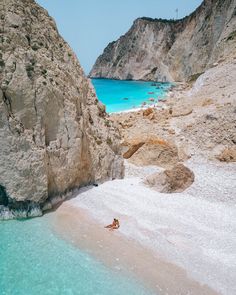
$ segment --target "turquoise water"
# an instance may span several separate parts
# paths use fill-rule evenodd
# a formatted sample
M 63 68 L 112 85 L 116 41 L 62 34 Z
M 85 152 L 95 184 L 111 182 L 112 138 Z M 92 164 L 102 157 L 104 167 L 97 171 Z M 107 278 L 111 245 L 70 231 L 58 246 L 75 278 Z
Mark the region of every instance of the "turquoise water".
M 0 221 L 0 295 L 24 295 L 28 294 L 33 295 L 46 295 L 50 294 L 55 295 L 60 294 L 105 295 L 149 295 L 153 294 L 149 290 L 145 290 L 143 286 L 133 279 L 110 270 L 94 258 L 65 241 L 54 235 L 49 225 L 50 221 L 48 215 L 44 217 L 21 221 Z
M 153 82 L 133 81 L 125 81 L 105 79 L 92 79 L 92 82 L 96 91 L 98 97 L 101 102 L 106 105 L 106 109 L 108 113 L 126 111 L 131 109 L 140 107 L 144 101 L 148 104 L 152 104 L 154 103 L 148 100 L 154 97 L 155 101 L 159 98 L 165 97 L 166 93 L 172 85 L 169 83 L 155 83 L 156 85 L 154 87 Z

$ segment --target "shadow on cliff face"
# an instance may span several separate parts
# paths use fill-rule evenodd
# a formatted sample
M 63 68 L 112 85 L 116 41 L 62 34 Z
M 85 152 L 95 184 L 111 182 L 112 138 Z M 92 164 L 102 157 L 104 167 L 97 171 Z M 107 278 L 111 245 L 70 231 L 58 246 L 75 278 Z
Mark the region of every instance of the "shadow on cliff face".
M 58 196 L 54 198 L 53 198 L 49 201 L 53 203 L 55 202 L 56 203 L 51 205 L 53 206 L 45 210 L 44 208 L 43 213 L 44 215 L 49 214 L 56 211 L 62 204 L 75 198 L 80 194 L 84 192 L 88 191 L 99 185 L 100 184 L 94 183 L 84 186 L 80 187 L 69 192 L 63 196 L 61 196 L 61 200 L 59 200 L 60 197 Z
M 5 187 L 0 184 L 0 205 L 7 206 L 9 201 L 8 202 L 8 197 Z

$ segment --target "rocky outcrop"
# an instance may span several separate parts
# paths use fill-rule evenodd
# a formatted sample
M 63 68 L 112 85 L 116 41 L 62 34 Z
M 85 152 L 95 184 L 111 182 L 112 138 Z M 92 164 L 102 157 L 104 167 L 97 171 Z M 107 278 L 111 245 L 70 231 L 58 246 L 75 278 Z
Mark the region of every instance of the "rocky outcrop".
M 230 148 L 225 148 L 217 157 L 217 159 L 221 161 L 222 162 L 228 162 L 226 163 L 232 162 L 236 162 L 236 148 L 235 146 Z
M 131 158 L 134 153 L 146 143 L 144 142 L 139 142 L 136 144 L 134 144 L 130 146 L 130 147 L 123 155 L 124 158 L 127 159 Z
M 0 2 L 0 31 L 1 35 L 0 50 L 0 139 L 1 143 L 0 156 L 0 210 L 4 216 L 18 214 L 26 216 L 33 216 L 42 214 L 42 208 L 50 208 L 52 204 L 50 200 L 57 198 L 80 186 L 122 176 L 123 172 L 123 164 L 120 154 L 119 145 L 120 135 L 106 116 L 104 106 L 99 103 L 90 82 L 85 76 L 75 55 L 65 41 L 60 37 L 53 19 L 49 16 L 47 12 L 32 0 L 5 0 Z
M 140 139 L 133 139 L 129 144 L 129 149 L 122 155 L 132 163 L 139 166 L 151 165 L 155 165 L 163 167 L 169 167 L 175 164 L 179 161 L 178 150 L 176 146 L 172 143 L 155 137 L 151 137 L 147 139 L 144 138 Z
M 153 114 L 153 109 L 152 108 L 148 108 L 143 111 L 143 115 L 144 117 L 148 117 L 149 115 Z
M 188 188 L 194 181 L 194 174 L 190 169 L 179 163 L 179 164 L 168 170 L 163 171 L 165 172 L 156 173 L 147 177 L 145 181 L 145 184 L 163 193 L 172 193 L 181 192 Z
M 172 91 L 173 96 L 169 97 L 166 103 L 164 109 L 153 108 L 153 113 L 147 116 L 144 116 L 145 109 L 131 113 L 113 114 L 112 118 L 119 128 L 125 145 L 123 151 L 125 152 L 138 142 L 146 142 L 151 138 L 158 138 L 168 142 L 173 142 L 177 147 L 180 162 L 196 155 L 213 160 L 217 157 L 218 159 L 222 150 L 234 150 L 236 142 L 236 132 L 235 128 L 236 124 L 236 85 L 234 82 L 236 74 L 236 59 L 232 58 L 230 62 L 228 61 L 206 71 L 196 82 L 194 88 L 176 89 Z M 154 115 L 154 120 L 149 120 L 150 115 Z M 230 154 L 226 157 L 230 160 Z
M 191 106 L 189 106 L 185 105 L 183 109 L 183 107 L 175 107 L 170 109 L 170 114 L 171 112 L 172 117 L 180 117 L 187 116 L 192 113 L 193 109 Z
M 236 112 L 235 93 L 233 98 L 226 98 L 232 100 L 232 102 L 207 106 L 199 108 L 195 108 L 195 113 L 194 113 L 186 117 L 173 118 L 177 119 L 171 123 L 181 130 L 178 135 L 179 141 L 181 142 L 181 146 L 186 147 L 194 154 L 202 154 L 205 158 L 207 154 L 210 159 L 214 159 L 216 155 L 218 159 L 229 158 L 230 155 L 235 148 L 236 140 L 236 121 L 235 110 Z M 222 149 L 226 151 L 218 155 Z M 201 100 L 198 101 L 201 105 Z M 220 100 L 223 101 L 224 97 Z
M 140 18 L 136 20 L 130 30 L 116 41 L 109 44 L 105 49 L 103 53 L 97 60 L 90 74 L 91 77 L 100 77 L 120 79 L 171 81 L 194 81 L 207 69 L 213 67 L 226 58 L 235 52 L 236 36 L 236 0 L 204 0 L 200 7 L 189 16 L 179 20 L 168 20 L 144 18 Z

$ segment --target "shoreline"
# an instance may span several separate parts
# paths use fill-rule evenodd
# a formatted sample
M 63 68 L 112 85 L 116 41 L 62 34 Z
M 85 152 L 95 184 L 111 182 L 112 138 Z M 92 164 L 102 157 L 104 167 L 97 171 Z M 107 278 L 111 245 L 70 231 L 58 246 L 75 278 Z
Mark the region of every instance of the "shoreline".
M 127 109 L 120 110 L 107 112 L 108 115 L 113 115 L 127 113 L 131 113 L 136 112 L 147 109 L 148 108 L 154 108 L 158 110 L 166 109 L 164 104 L 163 106 L 163 102 L 167 102 L 166 101 L 170 95 L 174 88 L 178 87 L 178 83 L 172 82 L 162 82 L 152 81 L 132 80 L 125 80 L 102 78 L 90 78 L 90 80 L 107 80 L 123 82 L 135 82 L 140 83 L 140 82 L 144 83 L 155 84 L 156 85 L 150 85 L 155 87 L 159 84 L 168 85 L 168 89 L 164 89 L 164 94 L 160 97 L 159 95 L 147 98 L 143 98 L 143 100 L 136 107 L 135 105 L 131 106 Z M 94 84 L 90 81 L 95 91 L 96 93 L 96 88 Z M 107 105 L 100 100 L 98 100 L 106 106 L 106 108 L 110 106 L 108 105 Z
M 234 221 L 235 209 L 232 191 L 235 189 L 233 184 L 235 165 L 231 164 L 227 165 L 196 159 L 192 159 L 185 164 L 195 173 L 196 178 L 193 185 L 183 193 L 162 194 L 147 187 L 141 183 L 147 175 L 157 172 L 160 168 L 152 166 L 139 167 L 126 163 L 126 175 L 124 179 L 109 181 L 96 187 L 88 187 L 81 190 L 78 195 L 62 204 L 56 212 L 57 217 L 57 232 L 67 240 L 73 241 L 77 246 L 87 249 L 110 267 L 115 268 L 117 262 L 114 258 L 114 253 L 119 253 L 118 261 L 124 260 L 121 264 L 127 265 L 126 269 L 136 274 L 141 281 L 148 282 L 148 286 L 154 288 L 157 281 L 159 288 L 170 294 L 187 294 L 190 290 L 192 294 L 231 294 L 235 288 L 233 284 L 233 278 L 236 271 L 236 266 L 233 262 L 236 256 L 235 249 L 236 241 L 233 234 L 236 229 Z M 103 226 L 111 222 L 114 217 L 119 219 L 121 224 L 119 231 L 110 233 L 104 230 Z M 138 269 L 131 268 L 138 257 Z M 170 281 L 174 282 L 171 292 L 166 289 L 170 287 Z M 176 293 L 176 286 L 185 290 Z M 205 286 L 203 291 L 199 291 L 199 286 Z M 137 254 L 133 258 L 134 251 L 142 251 Z M 148 258 L 139 260 L 143 255 Z M 147 274 L 147 268 L 153 271 Z M 102 249 L 100 253 L 95 252 Z
M 164 106 L 166 105 L 158 106 L 154 104 L 149 104 L 151 105 L 147 105 L 144 107 L 130 108 L 132 109 L 122 111 L 114 112 L 107 113 L 111 116 L 114 115 L 120 115 L 125 114 L 138 112 L 143 111 L 149 108 L 155 108 L 157 110 L 163 110 L 161 109 L 166 107 Z
M 115 115 L 119 115 L 143 111 L 149 108 L 152 108 L 158 111 L 160 111 L 168 109 L 168 103 L 172 104 L 173 103 L 173 99 L 176 95 L 177 96 L 187 89 L 190 89 L 190 84 L 186 82 L 166 82 L 171 84 L 170 88 L 166 91 L 164 96 L 160 98 L 154 103 L 147 104 L 145 105 L 141 105 L 135 108 L 131 108 L 127 110 L 120 111 L 114 112 L 109 112 L 108 115 L 110 116 Z M 143 81 L 141 82 L 166 83 L 164 82 Z M 108 79 L 111 80 L 113 79 Z M 120 80 L 123 81 L 125 80 Z
M 157 110 L 162 110 L 167 108 L 167 106 L 162 100 L 167 100 L 169 96 L 168 97 L 168 92 L 165 97 L 162 97 L 160 101 L 155 102 L 157 103 L 148 104 L 134 108 L 133 108 L 126 110 L 121 111 L 113 112 L 108 113 L 108 115 L 115 115 L 131 113 L 137 112 L 145 110 L 149 108 L 153 108 Z M 158 105 L 158 103 L 162 103 L 162 105 Z
M 220 294 L 208 286 L 197 282 L 188 276 L 187 272 L 176 265 L 168 262 L 162 259 L 133 239 L 128 239 L 123 234 L 118 231 L 111 231 L 104 229 L 103 225 L 96 220 L 86 210 L 71 205 L 70 201 L 64 203 L 55 213 L 53 226 L 56 234 L 96 258 L 113 271 L 130 276 L 142 283 L 143 286 L 159 294 L 187 294 L 189 293 L 199 295 L 197 294 L 207 295 Z
M 164 84 L 173 83 L 179 83 L 177 82 L 170 82 L 168 81 L 164 82 L 153 80 L 143 80 L 139 79 L 141 80 L 125 79 L 121 79 L 123 80 L 114 78 L 98 77 L 93 77 L 89 75 L 87 75 L 87 77 L 88 79 L 93 80 L 93 79 L 96 80 L 96 79 L 99 80 L 107 80 L 122 81 L 140 82 L 158 83 Z

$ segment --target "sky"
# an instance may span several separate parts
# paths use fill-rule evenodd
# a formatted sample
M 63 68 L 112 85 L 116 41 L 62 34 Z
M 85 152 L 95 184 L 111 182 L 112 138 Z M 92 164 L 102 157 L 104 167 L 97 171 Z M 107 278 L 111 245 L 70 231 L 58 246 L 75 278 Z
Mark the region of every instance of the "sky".
M 178 9 L 178 18 L 181 18 L 191 13 L 201 4 L 202 0 L 114 0 L 36 0 L 40 5 L 44 7 L 55 20 L 59 31 L 62 36 L 69 44 L 77 56 L 86 74 L 88 74 L 97 58 L 108 44 L 108 43 L 118 39 L 119 37 L 127 32 L 136 18 L 145 16 L 146 17 L 172 19 L 177 17 L 176 9 Z

